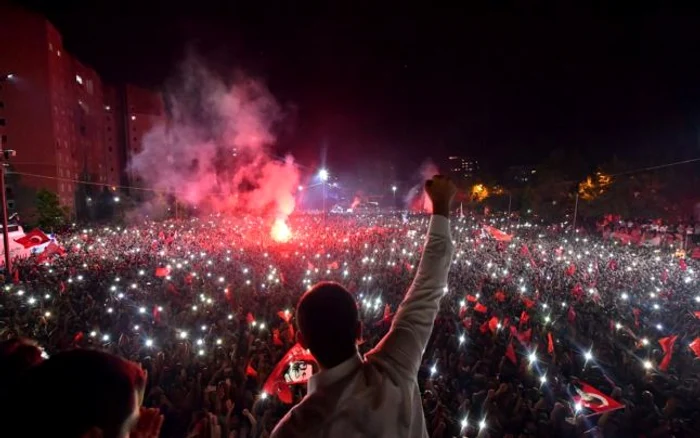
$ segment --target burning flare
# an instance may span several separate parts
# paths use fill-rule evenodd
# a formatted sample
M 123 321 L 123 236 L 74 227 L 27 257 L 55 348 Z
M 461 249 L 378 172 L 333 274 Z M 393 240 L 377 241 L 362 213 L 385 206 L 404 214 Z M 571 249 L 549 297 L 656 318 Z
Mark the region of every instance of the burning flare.
M 288 242 L 292 236 L 292 232 L 287 224 L 284 219 L 278 217 L 275 221 L 271 229 L 270 234 L 271 237 L 274 241 L 282 243 Z

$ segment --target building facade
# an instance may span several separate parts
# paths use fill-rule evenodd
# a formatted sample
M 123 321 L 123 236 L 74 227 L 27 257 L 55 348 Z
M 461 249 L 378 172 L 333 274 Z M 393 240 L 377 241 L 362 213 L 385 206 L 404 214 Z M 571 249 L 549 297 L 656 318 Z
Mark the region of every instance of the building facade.
M 479 170 L 479 162 L 475 159 L 462 156 L 449 156 L 448 163 L 451 176 L 462 181 L 472 181 L 477 177 Z
M 0 9 L 0 40 L 5 42 L 0 53 L 0 136 L 3 148 L 17 151 L 7 176 L 9 209 L 26 212 L 32 209 L 37 190 L 45 189 L 57 194 L 61 204 L 75 213 L 88 208 L 94 196 L 104 189 L 126 184 L 124 169 L 131 154 L 139 150 L 142 137 L 155 123 L 163 122 L 165 113 L 161 94 L 130 86 L 113 87 L 103 84 L 98 74 L 65 51 L 59 31 L 43 17 L 16 7 L 2 5 Z

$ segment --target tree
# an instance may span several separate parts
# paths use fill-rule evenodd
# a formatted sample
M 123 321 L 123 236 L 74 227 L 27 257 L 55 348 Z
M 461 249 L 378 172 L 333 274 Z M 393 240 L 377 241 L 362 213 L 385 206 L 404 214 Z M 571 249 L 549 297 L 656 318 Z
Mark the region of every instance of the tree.
M 68 212 L 66 208 L 60 205 L 58 196 L 54 193 L 48 190 L 42 189 L 37 192 L 36 198 L 37 220 L 39 227 L 48 230 L 52 230 L 64 224 L 68 216 Z

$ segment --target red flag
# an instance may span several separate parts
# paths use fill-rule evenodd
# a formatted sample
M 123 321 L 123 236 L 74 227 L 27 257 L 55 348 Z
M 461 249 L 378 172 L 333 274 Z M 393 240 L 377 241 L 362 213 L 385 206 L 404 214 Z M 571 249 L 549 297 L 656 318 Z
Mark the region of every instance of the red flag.
M 523 332 L 519 332 L 516 328 L 515 326 L 511 326 L 510 328 L 512 336 L 516 337 L 521 344 L 528 345 L 531 339 L 532 331 L 532 329 L 529 329 Z
M 531 308 L 535 305 L 535 301 L 529 299 L 525 297 L 523 297 L 522 300 L 524 304 L 527 308 Z
M 472 319 L 470 318 L 465 318 L 462 322 L 463 326 L 468 330 L 471 330 L 472 324 Z
M 610 259 L 610 260 L 608 264 L 608 268 L 611 270 L 616 270 L 617 268 L 617 263 L 614 259 Z
M 58 245 L 53 241 L 47 245 L 44 249 L 37 257 L 37 263 L 44 263 L 51 256 L 55 254 L 61 255 L 65 255 L 65 250 Z
M 488 322 L 486 321 L 480 325 L 479 329 L 482 334 L 486 334 L 487 333 L 489 329 L 488 326 Z
M 278 311 L 277 315 L 286 323 L 289 323 L 291 319 L 292 315 L 290 311 L 285 309 L 286 310 L 282 310 Z
M 250 362 L 248 362 L 246 369 L 246 376 L 251 376 L 249 377 L 257 378 L 258 374 L 257 372 L 252 366 Z
M 39 229 L 35 229 L 21 237 L 14 240 L 25 248 L 29 248 L 34 246 L 41 245 L 45 243 L 50 241 L 50 238 Z
M 494 296 L 496 300 L 500 302 L 504 302 L 506 297 L 505 296 L 504 292 L 499 290 L 499 291 L 496 292 Z
M 310 261 L 308 262 L 307 263 L 307 269 L 312 271 L 316 268 L 315 267 Z
M 578 404 L 584 409 L 591 412 L 584 412 L 584 416 L 601 414 L 623 408 L 625 406 L 604 394 L 595 388 L 584 382 L 579 381 L 577 385 L 573 385 L 575 393 L 572 398 L 574 403 Z
M 152 314 L 155 322 L 158 323 L 160 322 L 160 312 L 158 308 L 158 306 L 154 306 L 152 310 Z
M 686 271 L 687 269 L 687 265 L 684 259 L 682 258 L 680 259 L 679 260 L 679 264 L 680 268 L 682 271 Z
M 520 325 L 525 324 L 529 321 L 530 318 L 528 313 L 527 312 L 523 310 L 521 313 L 520 318 Z
M 248 324 L 252 324 L 255 320 L 254 315 L 253 317 L 252 313 L 248 312 L 246 316 L 246 321 Z
M 506 349 L 505 356 L 507 358 L 515 365 L 517 361 L 515 351 L 511 341 L 508 345 Z
M 290 324 L 288 325 L 287 334 L 287 338 L 290 343 L 295 341 L 295 332 L 294 328 L 292 324 Z
M 494 239 L 500 242 L 510 242 L 513 238 L 513 236 L 506 233 L 493 227 L 489 226 L 484 226 L 484 230 Z
M 565 271 L 565 274 L 569 276 L 573 276 L 575 274 L 576 270 L 576 267 L 573 263 L 569 265 Z
M 466 298 L 468 302 L 477 302 L 478 299 L 475 296 L 471 295 L 467 295 Z
M 460 306 L 459 314 L 459 318 L 462 319 L 463 319 L 466 314 L 467 309 L 466 306 Z
M 699 319 L 700 319 L 700 311 L 697 311 L 693 312 L 694 316 Z
M 274 329 L 273 332 L 273 345 L 278 346 L 283 346 L 283 343 L 281 339 L 280 338 L 280 333 L 278 329 Z
M 576 319 L 576 313 L 573 307 L 569 307 L 568 313 L 567 314 L 567 318 L 570 323 L 574 323 Z
M 659 344 L 661 345 L 664 356 L 659 366 L 659 370 L 665 371 L 667 370 L 671 360 L 673 351 L 673 347 L 677 338 L 677 335 L 672 335 L 659 340 Z
M 327 269 L 337 270 L 339 267 L 339 265 L 337 261 L 335 261 L 327 265 Z
M 313 368 L 316 362 L 311 353 L 304 349 L 297 343 L 291 348 L 277 364 L 263 386 L 263 391 L 268 394 L 276 396 L 283 402 L 287 404 L 291 404 L 293 400 L 289 385 L 302 384 L 307 382 L 309 377 L 313 374 Z
M 477 303 L 474 307 L 474 309 L 476 312 L 485 313 L 487 312 L 488 308 L 480 303 Z
M 74 336 L 73 341 L 74 344 L 79 343 L 84 337 L 84 333 L 81 331 Z
M 690 343 L 689 347 L 698 358 L 700 358 L 700 337 L 696 337 L 693 341 L 694 342 Z
M 158 277 L 167 277 L 170 273 L 170 269 L 166 267 L 157 267 L 155 271 L 155 276 Z
M 553 338 L 550 331 L 547 335 L 548 341 L 548 345 L 547 350 L 549 354 L 553 354 L 554 352 L 554 343 Z
M 494 335 L 498 329 L 499 319 L 495 316 L 491 318 L 488 323 L 488 327 Z
M 59 287 L 59 293 L 62 294 L 65 292 L 66 288 L 65 282 L 61 281 Z

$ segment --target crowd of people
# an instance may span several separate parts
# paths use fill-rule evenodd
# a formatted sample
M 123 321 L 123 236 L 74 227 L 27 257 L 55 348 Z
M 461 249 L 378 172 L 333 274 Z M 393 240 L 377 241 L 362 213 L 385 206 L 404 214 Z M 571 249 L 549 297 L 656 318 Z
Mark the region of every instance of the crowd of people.
M 355 294 L 363 325 L 362 353 L 372 348 L 389 328 L 391 319 L 416 272 L 429 217 L 373 214 L 346 216 L 298 215 L 288 219 L 294 237 L 287 243 L 273 242 L 268 235 L 269 223 L 260 218 L 214 217 L 73 230 L 56 236 L 67 252 L 39 264 L 34 257 L 17 262 L 15 280 L 2 289 L 1 340 L 32 339 L 50 359 L 31 356 L 31 365 L 61 356 L 68 349 L 93 349 L 111 353 L 141 366 L 143 405 L 163 418 L 159 437 L 266 437 L 289 408 L 304 395 L 304 385 L 292 386 L 292 405 L 262 388 L 280 358 L 296 343 L 294 309 L 300 294 L 319 280 L 338 281 Z M 452 218 L 451 228 L 455 249 L 447 289 L 418 375 L 429 437 L 438 438 L 461 436 L 502 437 L 681 437 L 700 436 L 700 341 L 700 262 L 679 256 L 672 247 L 638 247 L 541 224 L 469 216 Z M 24 400 L 35 400 L 38 420 L 46 408 L 38 384 Z M 502 234 L 484 233 L 484 224 L 501 230 Z M 13 370 L 0 378 L 12 378 Z

